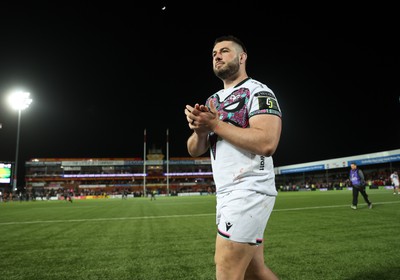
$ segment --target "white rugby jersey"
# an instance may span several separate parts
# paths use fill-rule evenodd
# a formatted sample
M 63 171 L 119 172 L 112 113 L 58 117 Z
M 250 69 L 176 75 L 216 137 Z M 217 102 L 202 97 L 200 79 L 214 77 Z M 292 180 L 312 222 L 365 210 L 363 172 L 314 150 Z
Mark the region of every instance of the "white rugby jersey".
M 395 186 L 399 186 L 400 182 L 399 181 L 399 175 L 395 173 L 392 173 L 390 176 L 392 182 Z
M 277 195 L 275 184 L 275 178 L 273 161 L 272 157 L 268 157 L 256 155 L 236 147 L 219 137 L 214 133 L 209 133 L 210 146 L 210 154 L 214 178 L 217 194 L 240 189 L 252 190 L 270 195 Z M 220 115 L 220 120 L 239 127 L 245 128 L 249 127 L 249 119 L 253 116 L 261 114 L 271 114 L 282 117 L 280 107 L 273 91 L 264 84 L 250 78 L 248 78 L 231 89 L 222 89 L 207 99 L 206 103 L 207 107 L 212 99 Z

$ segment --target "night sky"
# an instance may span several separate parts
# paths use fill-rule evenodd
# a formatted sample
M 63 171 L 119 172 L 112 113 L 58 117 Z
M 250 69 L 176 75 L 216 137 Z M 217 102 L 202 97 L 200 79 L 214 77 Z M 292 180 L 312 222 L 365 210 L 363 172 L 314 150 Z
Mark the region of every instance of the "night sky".
M 241 4 L 222 4 L 216 1 L 211 4 L 171 4 L 165 2 L 142 5 L 115 1 L 104 4 L 88 1 L 77 4 L 52 2 L 16 3 L 1 4 L 0 13 L 0 150 L 0 160 L 11 161 L 15 160 L 18 112 L 9 108 L 6 99 L 11 89 L 22 88 L 30 92 L 33 101 L 29 108 L 22 112 L 19 152 L 19 174 L 23 172 L 23 163 L 33 158 L 96 158 L 143 157 L 143 131 L 147 128 L 147 148 L 157 147 L 166 152 L 166 132 L 169 128 L 169 157 L 187 157 L 186 140 L 191 133 L 186 122 L 184 110 L 186 104 L 204 103 L 207 97 L 222 87 L 222 82 L 213 75 L 211 53 L 214 39 L 221 35 L 233 34 L 242 39 L 248 50 L 248 75 L 265 83 L 275 92 L 283 113 L 283 127 L 280 144 L 274 156 L 275 166 L 279 166 L 396 149 L 400 148 L 399 31 L 399 18 L 393 7 L 378 4 L 353 8 L 339 6 L 276 8 L 247 1 Z

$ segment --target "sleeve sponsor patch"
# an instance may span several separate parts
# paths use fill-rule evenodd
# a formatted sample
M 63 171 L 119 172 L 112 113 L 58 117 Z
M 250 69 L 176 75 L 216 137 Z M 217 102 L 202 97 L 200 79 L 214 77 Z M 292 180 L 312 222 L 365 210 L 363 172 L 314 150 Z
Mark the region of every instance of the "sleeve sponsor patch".
M 256 99 L 257 97 L 258 105 L 258 110 L 263 111 L 270 114 L 281 115 L 281 113 L 279 105 L 277 100 L 274 94 L 270 92 L 260 92 L 255 94 Z

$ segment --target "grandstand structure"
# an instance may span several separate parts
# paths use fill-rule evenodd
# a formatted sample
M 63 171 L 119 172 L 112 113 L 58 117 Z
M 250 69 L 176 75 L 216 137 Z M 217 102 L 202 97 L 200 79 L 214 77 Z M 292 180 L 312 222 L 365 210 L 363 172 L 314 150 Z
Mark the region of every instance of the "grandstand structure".
M 177 157 L 165 160 L 161 150 L 153 148 L 149 150 L 146 160 L 139 158 L 47 158 L 35 159 L 25 162 L 25 174 L 26 190 L 39 192 L 67 190 L 77 195 L 120 194 L 126 192 L 132 193 L 136 196 L 142 196 L 154 191 L 160 194 L 176 195 L 183 192 L 187 193 L 196 192 L 211 192 L 215 189 L 212 177 L 210 158 Z
M 390 185 L 389 175 L 395 170 L 400 171 L 400 148 L 393 150 L 332 159 L 291 165 L 276 167 L 275 170 L 277 187 L 281 190 L 315 190 L 320 189 L 324 190 L 341 189 L 349 187 L 349 172 L 351 163 L 356 163 L 359 167 L 363 169 L 367 183 L 370 188 L 376 188 L 382 186 L 386 186 Z
M 212 176 L 211 161 L 209 157 L 179 157 L 171 158 L 165 157 L 161 149 L 152 148 L 145 156 L 146 160 L 139 158 L 46 158 L 32 159 L 25 162 L 25 188 L 27 192 L 46 193 L 50 191 L 59 194 L 66 191 L 71 192 L 76 196 L 108 194 L 121 194 L 127 192 L 135 196 L 144 196 L 151 192 L 155 191 L 160 195 L 184 195 L 208 193 L 214 193 L 215 187 Z M 395 170 L 400 171 L 400 149 L 393 150 L 340 158 L 283 166 L 275 167 L 277 189 L 281 191 L 296 190 L 323 190 L 342 189 L 348 187 L 348 175 L 350 164 L 354 162 L 363 169 L 370 188 L 389 185 L 389 175 Z

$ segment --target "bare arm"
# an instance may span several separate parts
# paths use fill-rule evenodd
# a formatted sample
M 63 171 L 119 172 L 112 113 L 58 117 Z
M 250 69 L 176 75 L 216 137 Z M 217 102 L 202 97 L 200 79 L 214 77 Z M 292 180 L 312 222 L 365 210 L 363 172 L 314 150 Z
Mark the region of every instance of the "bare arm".
M 193 132 L 193 134 L 188 138 L 187 143 L 187 147 L 189 154 L 193 157 L 197 157 L 202 155 L 206 153 L 207 152 L 209 147 L 207 134 L 204 136 L 199 134 L 195 132 Z
M 208 133 L 212 131 L 204 126 L 200 126 L 199 123 L 195 124 L 195 118 L 200 114 L 202 110 L 206 110 L 206 107 L 202 105 L 197 104 L 193 107 L 189 105 L 186 105 L 185 112 L 186 117 L 188 122 L 189 128 L 193 130 L 192 135 L 188 138 L 187 143 L 187 148 L 188 152 L 192 157 L 196 157 L 200 156 L 204 154 L 208 151 L 209 146 L 208 137 Z
M 257 115 L 250 118 L 249 123 L 250 124 L 248 128 L 242 128 L 220 121 L 214 130 L 215 133 L 233 145 L 254 154 L 268 156 L 272 156 L 277 149 L 281 133 L 281 118 L 274 115 L 263 114 L 261 115 Z
M 207 136 L 209 132 L 213 132 L 233 145 L 255 154 L 267 156 L 272 156 L 276 150 L 278 146 L 280 138 L 282 125 L 281 118 L 274 115 L 263 114 L 254 116 L 249 119 L 249 128 L 241 128 L 219 120 L 218 113 L 213 103 L 210 101 L 210 109 L 202 105 L 195 104 L 195 108 L 186 106 L 187 113 L 186 115 L 189 123 L 189 127 L 195 131 L 188 140 L 188 150 L 191 155 L 198 155 L 205 152 L 209 146 Z M 194 120 L 194 124 L 190 123 Z

